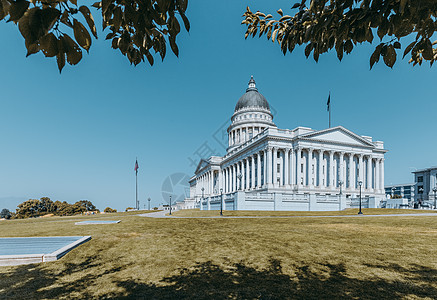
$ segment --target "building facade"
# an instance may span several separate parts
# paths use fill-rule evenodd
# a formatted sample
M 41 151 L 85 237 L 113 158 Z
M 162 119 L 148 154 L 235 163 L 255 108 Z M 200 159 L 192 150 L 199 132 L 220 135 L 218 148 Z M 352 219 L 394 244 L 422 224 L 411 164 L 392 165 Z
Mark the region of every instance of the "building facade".
M 435 207 L 434 201 L 436 197 L 437 187 L 437 167 L 431 167 L 426 169 L 418 170 L 413 172 L 416 184 L 416 188 L 415 201 L 419 203 L 427 202 L 433 204 Z
M 385 193 L 387 198 L 394 198 L 395 195 L 400 197 L 403 198 L 408 199 L 409 202 L 414 201 L 416 188 L 415 189 L 416 184 L 412 183 L 408 183 L 410 184 L 404 184 L 386 185 L 385 188 Z
M 199 162 L 194 176 L 190 180 L 190 197 L 185 200 L 186 203 L 194 203 L 202 210 L 222 209 L 239 210 L 338 210 L 359 205 L 360 190 L 363 207 L 377 207 L 384 198 L 384 155 L 386 151 L 382 141 L 373 141 L 371 137 L 358 135 L 340 126 L 319 130 L 303 127 L 298 127 L 292 130 L 277 128 L 273 121 L 273 116 L 266 98 L 258 90 L 252 77 L 245 94 L 238 100 L 227 131 L 229 139 L 227 153 L 222 157 L 213 156 Z

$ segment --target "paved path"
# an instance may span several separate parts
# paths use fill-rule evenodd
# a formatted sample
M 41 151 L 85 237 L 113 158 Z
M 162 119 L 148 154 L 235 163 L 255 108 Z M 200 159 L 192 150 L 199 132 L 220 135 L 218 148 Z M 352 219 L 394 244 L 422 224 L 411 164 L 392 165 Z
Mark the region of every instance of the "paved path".
M 359 218 L 366 217 L 398 217 L 419 216 L 433 216 L 437 217 L 437 213 L 420 213 L 398 214 L 391 214 L 369 215 L 364 214 L 362 215 L 331 215 L 309 216 L 225 216 L 210 216 L 188 217 L 170 216 L 166 215 L 169 211 L 160 211 L 158 212 L 141 214 L 137 215 L 142 217 L 161 218 L 172 218 L 187 219 L 218 218 L 235 219 L 244 218 L 303 218 L 326 218 L 349 217 L 361 217 Z

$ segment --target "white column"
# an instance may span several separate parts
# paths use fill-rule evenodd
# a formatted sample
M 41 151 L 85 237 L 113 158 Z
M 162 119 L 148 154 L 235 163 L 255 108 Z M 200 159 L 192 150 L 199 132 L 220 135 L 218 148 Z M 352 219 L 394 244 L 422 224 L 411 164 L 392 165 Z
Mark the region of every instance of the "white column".
M 297 181 L 296 181 L 298 186 L 301 187 L 302 187 L 302 183 L 301 176 L 302 178 L 301 160 L 302 150 L 301 148 L 297 148 L 297 158 L 296 156 L 297 163 L 296 167 L 297 171 L 296 173 Z
M 263 162 L 264 166 L 263 171 L 263 184 L 265 188 L 267 185 L 267 150 L 263 150 Z
M 242 159 L 241 162 L 241 168 L 240 172 L 242 176 L 241 179 L 241 190 L 245 190 L 245 165 L 244 161 L 246 160 Z
M 237 162 L 236 166 L 237 170 L 236 169 L 237 183 L 237 190 L 241 190 L 241 181 L 238 177 L 240 173 L 241 174 L 240 166 L 240 162 Z
M 249 161 L 249 157 L 247 157 L 246 160 L 246 168 L 245 166 L 246 174 L 246 190 L 248 190 L 250 186 L 250 176 Z
M 224 192 L 227 193 L 228 193 L 228 171 L 226 167 L 224 170 Z
M 224 187 L 223 183 L 224 171 L 220 170 L 218 172 L 218 185 L 217 183 L 218 188 L 218 192 L 220 195 L 220 191 L 224 192 Z
M 367 159 L 367 189 L 370 190 L 372 189 L 372 157 L 370 154 Z
M 381 161 L 381 176 L 380 191 L 384 191 L 384 176 L 385 178 L 384 169 L 384 158 L 382 158 Z
M 296 168 L 295 157 L 295 153 L 294 149 L 291 149 L 290 152 L 291 170 L 291 184 L 293 187 L 296 183 L 296 179 L 295 181 L 296 175 Z
M 376 192 L 379 192 L 380 186 L 380 159 L 375 159 L 375 188 Z
M 359 180 L 357 181 L 360 181 L 364 184 L 365 183 L 364 179 L 363 160 L 363 156 L 361 153 L 358 158 L 359 158 L 358 162 L 359 168 L 359 173 L 358 171 Z
M 319 149 L 318 167 L 318 181 L 319 179 L 318 185 L 320 188 L 324 187 L 323 182 L 323 172 L 322 174 L 323 168 L 323 150 L 321 149 Z
M 340 152 L 339 159 L 339 181 L 343 182 L 342 183 L 342 188 L 346 187 L 345 186 L 345 182 L 344 177 L 345 179 L 344 172 L 344 152 Z
M 329 174 L 329 179 L 327 181 L 329 180 L 328 186 L 331 188 L 333 188 L 334 187 L 333 182 L 333 157 L 334 153 L 333 151 L 329 151 L 329 171 L 326 173 Z
M 353 171 L 354 160 L 353 159 L 353 153 L 349 153 L 349 189 L 353 190 L 355 186 L 355 182 L 353 174 L 354 174 Z
M 273 186 L 276 187 L 277 185 L 277 148 L 273 148 L 273 154 L 272 152 L 273 158 L 273 173 L 272 171 L 273 179 Z
M 284 184 L 287 188 L 288 187 L 290 183 L 289 182 L 289 153 L 290 149 L 289 148 L 285 148 L 284 153 Z
M 314 180 L 313 167 L 313 150 L 311 147 L 308 151 L 308 168 L 307 166 L 308 174 L 308 187 L 309 185 L 312 189 L 314 187 L 313 180 Z
M 272 181 L 272 148 L 270 147 L 268 147 L 267 152 L 267 185 L 271 185 Z
M 254 189 L 255 187 L 255 155 L 252 155 L 251 158 L 251 189 Z
M 260 152 L 258 152 L 257 155 L 257 187 L 260 188 L 261 186 L 261 159 Z

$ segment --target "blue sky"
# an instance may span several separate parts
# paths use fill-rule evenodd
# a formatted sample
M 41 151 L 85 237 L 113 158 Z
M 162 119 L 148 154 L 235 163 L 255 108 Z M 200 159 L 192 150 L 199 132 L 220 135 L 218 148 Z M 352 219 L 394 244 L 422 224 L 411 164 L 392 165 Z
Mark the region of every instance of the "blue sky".
M 320 56 L 319 64 L 306 59 L 301 47 L 283 57 L 279 47 L 263 38 L 244 39 L 245 27 L 240 24 L 247 4 L 255 11 L 273 12 L 280 8 L 286 11 L 293 1 L 201 1 L 190 0 L 187 14 L 191 22 L 191 33 L 183 32 L 178 38 L 180 58 L 169 53 L 162 64 L 157 58 L 153 67 L 144 64 L 134 67 L 117 51 L 110 49 L 110 41 L 103 40 L 106 33 L 99 32 L 99 40 L 94 40 L 90 51 L 78 66 L 66 66 L 60 76 L 54 59 L 46 59 L 40 53 L 27 58 L 23 40 L 16 26 L 2 21 L 0 31 L 3 41 L 0 53 L 2 68 L 1 78 L 0 129 L 2 143 L 0 159 L 0 208 L 15 209 L 17 204 L 27 199 L 47 196 L 54 200 L 73 202 L 83 199 L 91 200 L 100 210 L 108 206 L 121 210 L 135 204 L 135 157 L 139 162 L 139 197 L 142 208 L 149 196 L 154 206 L 164 202 L 163 196 L 169 189 L 178 194 L 182 194 L 185 186 L 178 181 L 185 176 L 191 176 L 195 168 L 189 161 L 200 157 L 195 153 L 205 144 L 220 155 L 225 150 L 214 138 L 232 114 L 237 100 L 245 91 L 250 75 L 254 75 L 258 88 L 277 112 L 274 120 L 279 128 L 294 128 L 300 125 L 322 130 L 328 126 L 326 102 L 329 91 L 331 95 L 333 126 L 341 125 L 361 135 L 368 135 L 385 142 L 387 148 L 385 174 L 386 184 L 412 182 L 411 170 L 437 165 L 435 131 L 437 127 L 437 106 L 434 94 L 436 67 L 413 67 L 405 60 L 399 61 L 392 70 L 380 63 L 369 71 L 369 59 L 373 46 L 359 46 L 339 63 L 334 52 Z

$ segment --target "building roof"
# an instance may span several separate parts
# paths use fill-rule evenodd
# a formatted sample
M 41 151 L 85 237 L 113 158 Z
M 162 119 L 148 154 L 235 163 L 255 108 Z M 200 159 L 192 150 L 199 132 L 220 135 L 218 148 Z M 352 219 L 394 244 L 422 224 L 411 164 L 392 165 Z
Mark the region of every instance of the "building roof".
M 245 94 L 241 96 L 237 103 L 235 107 L 235 112 L 243 108 L 252 107 L 260 107 L 265 109 L 270 110 L 269 105 L 265 97 L 260 93 L 259 93 L 257 88 L 256 87 L 255 81 L 251 75 L 251 78 L 249 82 L 248 87 Z
M 433 166 L 435 167 L 432 167 L 424 169 L 417 170 L 412 172 L 413 173 L 419 173 L 428 171 L 435 170 L 437 169 L 437 166 Z

